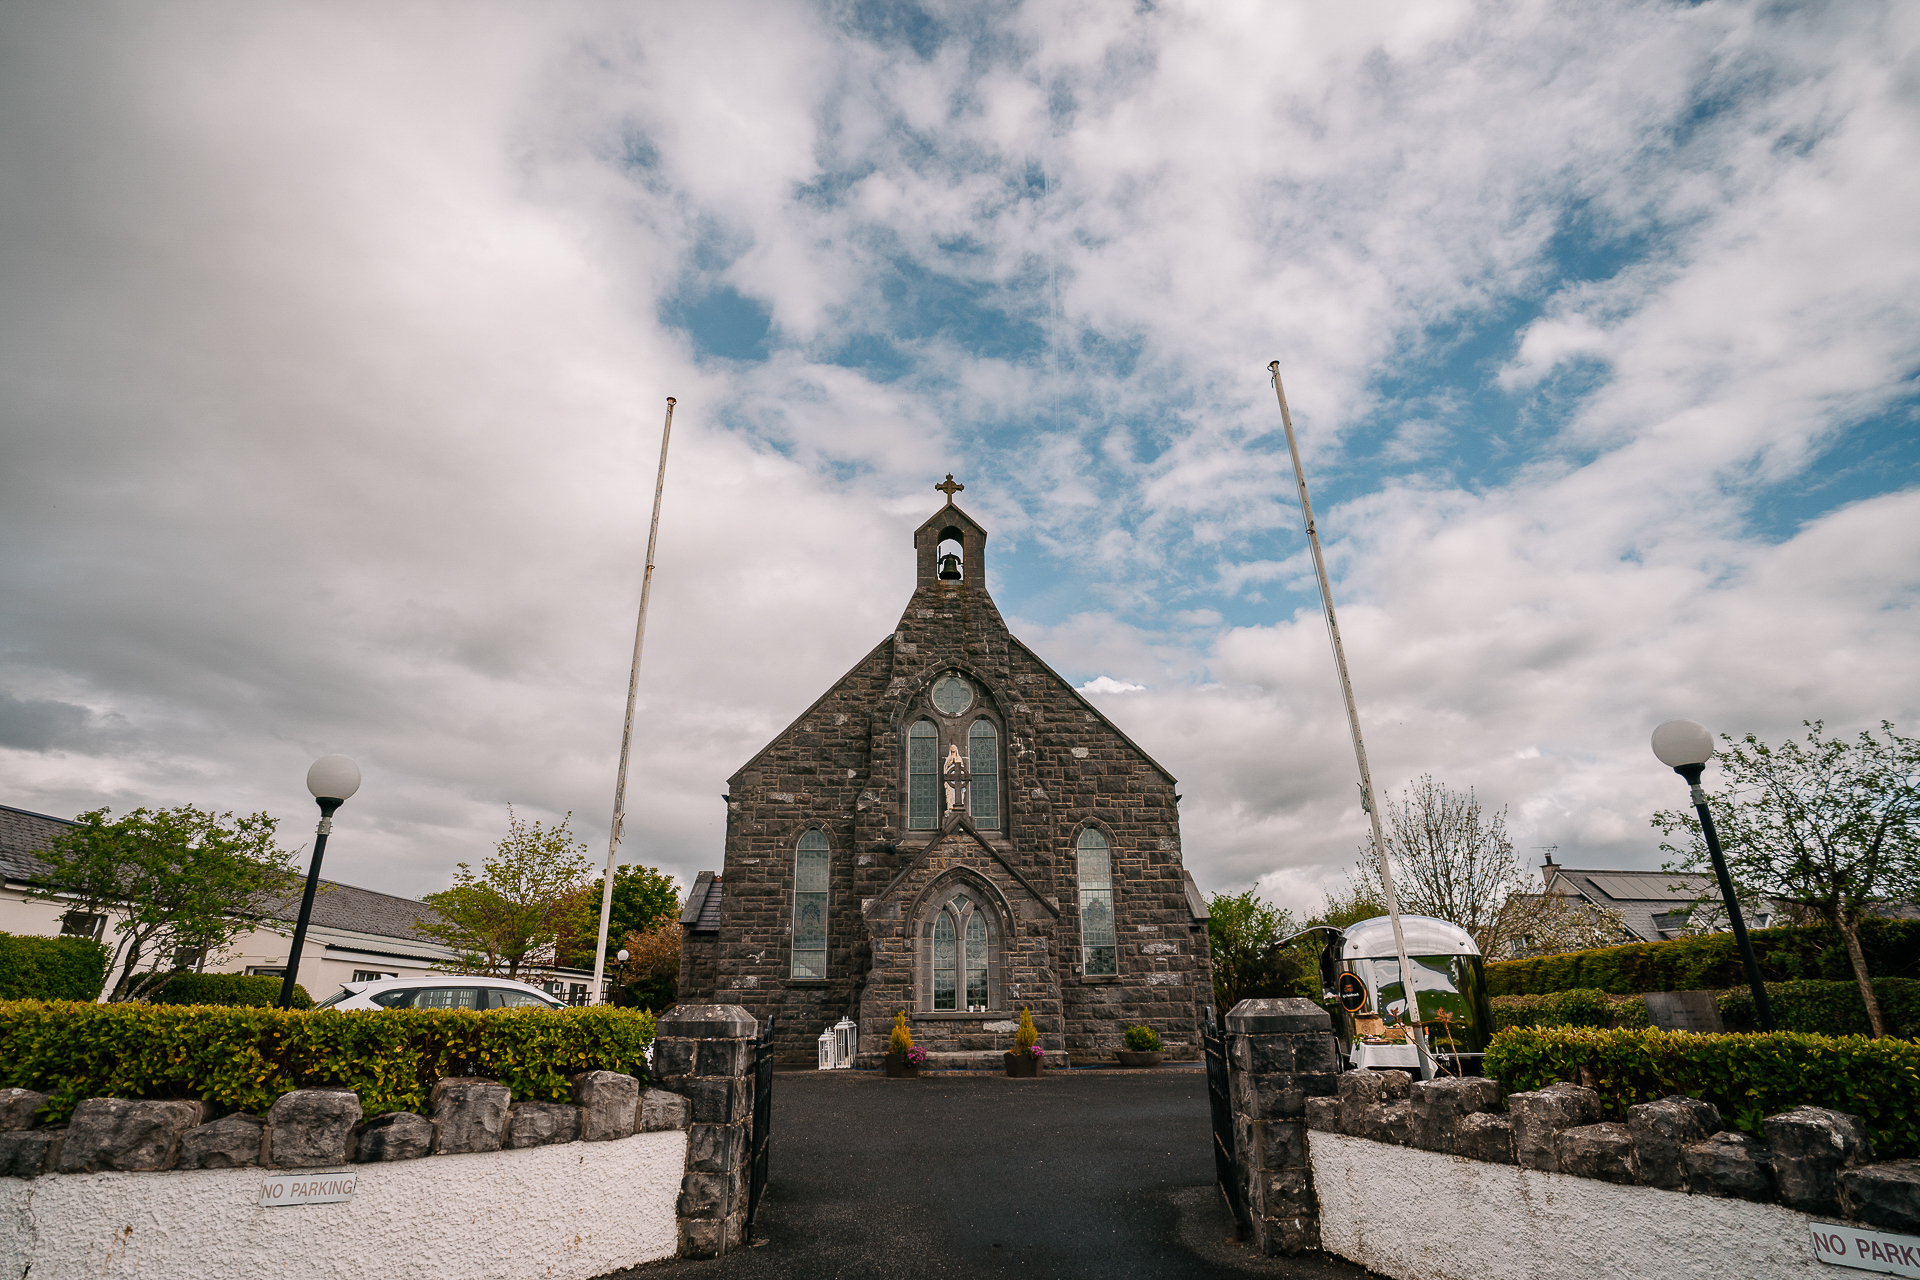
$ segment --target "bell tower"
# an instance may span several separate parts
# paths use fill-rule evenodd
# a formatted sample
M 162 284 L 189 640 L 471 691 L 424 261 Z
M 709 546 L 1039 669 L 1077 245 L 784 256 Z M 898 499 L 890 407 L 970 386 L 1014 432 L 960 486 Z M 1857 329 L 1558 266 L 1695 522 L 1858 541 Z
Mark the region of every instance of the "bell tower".
M 949 473 L 945 481 L 933 487 L 947 495 L 947 504 L 918 528 L 914 536 L 917 565 L 917 588 L 937 586 L 952 589 L 985 588 L 985 555 L 986 531 L 954 503 L 954 494 L 965 488 Z

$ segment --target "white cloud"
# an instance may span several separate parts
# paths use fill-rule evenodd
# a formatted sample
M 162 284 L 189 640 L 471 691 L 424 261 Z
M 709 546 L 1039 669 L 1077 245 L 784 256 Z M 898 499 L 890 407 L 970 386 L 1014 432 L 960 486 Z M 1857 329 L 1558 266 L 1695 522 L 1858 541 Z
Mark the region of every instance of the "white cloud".
M 1209 889 L 1259 884 L 1299 905 L 1344 871 L 1361 833 L 1352 760 L 1264 364 L 1280 358 L 1311 477 L 1377 776 L 1390 785 L 1426 772 L 1511 807 L 1519 844 L 1651 866 L 1647 811 L 1678 800 L 1644 748 L 1650 724 L 1675 714 L 1779 736 L 1807 716 L 1842 725 L 1915 715 L 1916 492 L 1897 472 L 1801 526 L 1767 519 L 1777 485 L 1822 476 L 1822 449 L 1912 394 L 1920 251 L 1909 231 L 1920 157 L 1909 72 L 1920 28 L 1910 11 L 1478 5 L 1130 9 L 1059 2 L 1029 4 L 926 56 L 798 3 L 670 9 L 13 8 L 0 18 L 0 389 L 1 688 L 11 698 L 0 801 L 53 811 L 194 801 L 310 819 L 300 781 L 311 755 L 344 749 L 368 771 L 329 854 L 342 877 L 422 893 L 498 836 L 508 801 L 604 839 L 662 398 L 679 396 L 629 809 L 629 853 L 689 876 L 719 859 L 723 778 L 891 627 L 911 583 L 906 539 L 950 469 L 996 537 L 995 586 L 1017 632 L 1091 693 L 1183 781 L 1187 859 Z M 659 316 L 683 290 L 723 283 L 765 307 L 773 325 L 765 361 L 715 361 Z M 1451 386 L 1395 401 L 1477 328 L 1510 322 L 1466 376 L 1514 397 L 1511 422 Z M 894 370 L 834 363 L 855 338 L 893 344 Z
M 1122 694 L 1145 691 L 1146 686 L 1117 680 L 1104 675 L 1095 678 L 1078 687 L 1081 692 L 1092 694 Z

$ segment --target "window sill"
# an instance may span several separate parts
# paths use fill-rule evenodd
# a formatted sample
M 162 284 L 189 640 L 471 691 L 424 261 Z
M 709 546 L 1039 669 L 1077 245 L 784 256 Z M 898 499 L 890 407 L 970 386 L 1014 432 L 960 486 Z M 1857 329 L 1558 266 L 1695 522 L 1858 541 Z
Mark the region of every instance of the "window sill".
M 1077 980 L 1082 984 L 1090 984 L 1094 985 L 1119 983 L 1120 975 L 1113 975 L 1081 975 Z
M 992 1010 L 984 1012 L 950 1011 L 943 1010 L 935 1011 L 930 1010 L 909 1013 L 909 1019 L 944 1021 L 987 1020 L 1017 1020 L 1017 1014 L 1010 1010 Z
M 828 986 L 830 980 L 823 978 L 795 978 L 787 979 L 787 986 L 792 987 L 823 987 Z

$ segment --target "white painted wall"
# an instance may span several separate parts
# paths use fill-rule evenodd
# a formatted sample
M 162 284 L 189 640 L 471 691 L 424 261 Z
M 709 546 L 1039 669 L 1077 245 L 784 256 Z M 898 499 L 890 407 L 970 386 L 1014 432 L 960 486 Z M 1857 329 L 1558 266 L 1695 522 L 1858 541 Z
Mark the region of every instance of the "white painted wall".
M 588 1280 L 676 1253 L 675 1206 L 684 1167 L 687 1134 L 678 1130 L 638 1134 L 622 1140 L 350 1166 L 359 1179 L 351 1200 L 336 1204 L 258 1208 L 261 1182 L 282 1172 L 256 1169 L 50 1175 L 29 1180 L 0 1179 L 0 1280 L 205 1280 L 240 1280 L 324 1276 L 334 1280 L 527 1280 Z
M 1686 1277 L 1719 1280 L 1802 1279 L 1823 1269 L 1813 1253 L 1809 1216 L 1781 1207 L 1610 1183 L 1483 1162 L 1316 1131 L 1308 1134 L 1324 1249 L 1398 1280 L 1536 1280 L 1540 1277 L 1651 1280 Z

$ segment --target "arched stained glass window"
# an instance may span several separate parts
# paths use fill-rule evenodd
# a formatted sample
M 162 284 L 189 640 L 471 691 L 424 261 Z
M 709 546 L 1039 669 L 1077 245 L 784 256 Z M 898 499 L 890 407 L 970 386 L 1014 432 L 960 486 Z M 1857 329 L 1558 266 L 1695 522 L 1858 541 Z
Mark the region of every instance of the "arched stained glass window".
M 954 1010 L 956 1006 L 956 938 L 953 918 L 946 912 L 942 912 L 936 919 L 933 934 L 933 977 L 934 1009 L 939 1010 Z
M 968 756 L 970 780 L 969 797 L 971 816 L 979 826 L 996 829 L 1000 824 L 999 753 L 997 730 L 989 720 L 981 718 L 974 721 L 968 732 Z
M 795 861 L 791 975 L 796 978 L 821 979 L 826 978 L 828 888 L 829 880 L 830 844 L 824 833 L 815 829 L 804 833 L 798 842 Z
M 988 1004 L 988 975 L 987 934 L 985 920 L 978 910 L 970 913 L 966 926 L 965 964 L 967 1005 L 970 1010 L 985 1010 Z
M 936 1012 L 985 1012 L 993 1008 L 997 961 L 993 954 L 997 933 L 986 906 L 960 891 L 932 909 L 930 923 L 922 925 L 929 984 L 922 988 L 923 1007 Z
M 936 826 L 939 811 L 938 752 L 937 732 L 932 721 L 923 719 L 912 725 L 909 733 L 908 762 L 909 784 L 909 829 L 932 829 Z
M 1117 974 L 1117 949 L 1114 918 L 1110 847 L 1104 833 L 1090 826 L 1082 831 L 1077 840 L 1077 858 L 1083 974 L 1087 976 L 1113 976 Z

